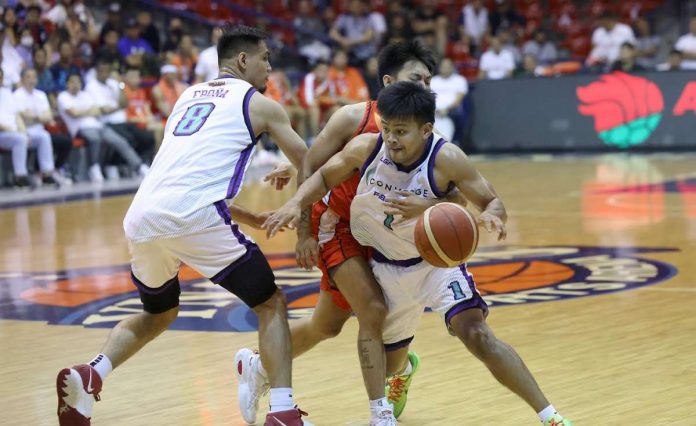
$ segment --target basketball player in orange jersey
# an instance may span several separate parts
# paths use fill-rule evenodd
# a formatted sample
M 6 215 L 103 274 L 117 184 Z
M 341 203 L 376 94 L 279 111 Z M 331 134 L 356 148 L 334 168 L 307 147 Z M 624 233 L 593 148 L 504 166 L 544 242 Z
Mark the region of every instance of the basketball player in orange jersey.
M 455 145 L 434 137 L 435 95 L 427 89 L 412 82 L 398 82 L 382 90 L 377 103 L 381 115 L 382 133 L 358 135 L 306 181 L 289 201 L 266 220 L 267 235 L 271 237 L 284 226 L 292 226 L 300 222 L 301 210 L 359 171 L 360 181 L 350 208 L 352 234 L 359 243 L 372 248 L 371 268 L 383 291 L 389 309 L 384 328 L 384 340 L 387 344 L 413 337 L 424 308 L 429 307 L 442 315 L 446 324 L 472 354 L 482 361 L 498 381 L 522 398 L 534 409 L 545 426 L 571 426 L 570 422 L 558 414 L 546 398 L 522 360 L 512 347 L 496 338 L 486 322 L 488 307 L 476 288 L 472 277 L 464 264 L 450 268 L 437 268 L 422 260 L 416 247 L 414 239 L 415 217 L 401 221 L 388 220 L 390 209 L 400 205 L 401 190 L 432 201 L 443 200 L 447 193 L 456 188 L 481 212 L 477 222 L 487 230 L 498 234 L 499 239 L 505 238 L 507 214 L 504 205 L 491 186 L 476 169 L 464 153 Z
M 366 249 L 354 240 L 350 232 L 350 204 L 355 194 L 359 177 L 355 174 L 333 189 L 330 194 L 313 206 L 310 226 L 310 212 L 306 211 L 298 231 L 297 258 L 299 265 L 309 270 L 317 264 L 322 271 L 319 299 L 311 318 L 291 327 L 294 357 L 301 355 L 321 341 L 338 335 L 353 310 L 359 322 L 358 347 L 362 371 L 371 407 L 371 425 L 389 425 L 394 413 L 398 418 L 405 405 L 408 386 L 418 364 L 418 356 L 411 352 L 405 361 L 409 339 L 386 346 L 386 362 L 382 330 L 387 311 L 383 296 L 368 264 Z M 334 113 L 307 153 L 303 163 L 305 177 L 309 177 L 356 135 L 379 132 L 378 123 L 379 117 L 375 101 L 344 106 Z M 428 87 L 436 65 L 431 53 L 416 41 L 387 45 L 379 54 L 378 65 L 382 86 L 388 86 L 397 81 L 412 81 Z M 251 376 L 248 386 L 256 392 L 257 397 L 249 403 L 248 412 L 256 412 L 258 400 L 267 387 L 263 375 L 263 367 L 248 348 L 238 351 L 238 361 L 252 357 L 251 367 L 258 369 Z M 415 216 L 433 204 L 416 197 L 409 197 L 400 207 Z M 396 385 L 390 393 L 389 402 L 385 396 L 384 380 L 387 373 L 395 375 Z

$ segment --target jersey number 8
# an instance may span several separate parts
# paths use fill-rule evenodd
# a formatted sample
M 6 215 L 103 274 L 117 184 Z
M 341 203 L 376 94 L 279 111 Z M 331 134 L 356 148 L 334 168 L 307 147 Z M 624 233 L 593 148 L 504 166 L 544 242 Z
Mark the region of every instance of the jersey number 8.
M 215 108 L 215 104 L 211 103 L 198 103 L 189 107 L 176 126 L 173 133 L 176 136 L 189 136 L 199 131 L 209 116 Z

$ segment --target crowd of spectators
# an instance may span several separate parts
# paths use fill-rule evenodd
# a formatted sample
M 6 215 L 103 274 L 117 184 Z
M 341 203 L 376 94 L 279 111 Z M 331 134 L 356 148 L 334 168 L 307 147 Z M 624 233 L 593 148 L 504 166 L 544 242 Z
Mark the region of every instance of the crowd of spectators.
M 276 54 L 266 94 L 285 106 L 298 132 L 310 142 L 335 110 L 344 105 L 376 98 L 379 88 L 376 54 L 385 43 L 417 38 L 431 50 L 441 64 L 431 86 L 438 95 L 437 127 L 455 142 L 461 137 L 464 117 L 462 106 L 470 83 L 478 79 L 535 78 L 584 71 L 588 72 L 696 69 L 696 18 L 691 20 L 689 31 L 672 46 L 652 30 L 655 23 L 647 13 L 662 2 L 651 0 L 574 2 L 570 0 L 422 0 L 406 1 L 384 0 L 243 0 L 230 2 L 254 14 L 232 13 L 223 1 L 160 0 L 161 5 L 175 11 L 185 8 L 206 19 L 235 21 L 267 28 L 272 35 L 269 45 Z M 145 175 L 162 138 L 164 125 L 178 96 L 190 85 L 218 76 L 216 43 L 222 31 L 216 26 L 203 35 L 176 13 L 156 22 L 147 7 L 126 13 L 121 2 L 99 3 L 102 9 L 85 6 L 84 0 L 6 0 L 0 24 L 2 90 L 0 94 L 0 150 L 11 154 L 15 187 L 66 184 L 72 179 L 85 178 L 97 183 L 124 175 Z M 79 147 L 87 152 L 88 168 L 84 177 L 68 166 L 71 150 Z M 286 27 L 274 28 L 268 15 L 287 23 Z M 27 151 L 36 148 L 36 161 L 28 162 Z M 299 58 L 300 65 L 286 61 L 291 57 Z

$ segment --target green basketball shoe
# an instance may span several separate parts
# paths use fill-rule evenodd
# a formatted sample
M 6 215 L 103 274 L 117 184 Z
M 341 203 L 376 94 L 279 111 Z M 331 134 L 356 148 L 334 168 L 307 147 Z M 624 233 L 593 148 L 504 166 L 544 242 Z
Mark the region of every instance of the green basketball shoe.
M 549 418 L 544 422 L 544 426 L 572 426 L 572 424 L 570 420 L 566 419 L 559 415 L 555 415 L 555 416 Z
M 394 407 L 394 415 L 397 419 L 401 415 L 405 408 L 407 400 L 407 394 L 413 378 L 419 368 L 420 358 L 415 352 L 409 351 L 408 353 L 408 357 L 412 367 L 412 372 L 408 375 L 395 375 L 388 378 L 385 390 L 388 400 Z

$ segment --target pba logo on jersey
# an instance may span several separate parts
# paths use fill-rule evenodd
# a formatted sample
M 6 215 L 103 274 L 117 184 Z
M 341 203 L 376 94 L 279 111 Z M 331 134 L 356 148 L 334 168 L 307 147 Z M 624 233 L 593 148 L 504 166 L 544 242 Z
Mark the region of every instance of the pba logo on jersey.
M 600 137 L 606 144 L 620 148 L 626 148 L 643 143 L 653 132 L 661 121 L 664 104 L 662 93 L 656 84 L 645 78 L 631 75 L 618 71 L 613 73 L 601 76 L 598 80 L 586 86 L 577 88 L 576 93 L 581 103 L 577 108 L 580 113 L 594 118 L 595 129 Z
M 648 258 L 650 254 L 668 254 L 678 250 L 673 248 L 610 248 L 559 246 L 542 247 L 509 246 L 479 249 L 467 266 L 489 306 L 516 305 L 606 294 L 659 283 L 675 275 L 677 269 L 668 263 Z M 142 310 L 138 294 L 130 281 L 128 264 L 115 267 L 64 271 L 52 273 L 0 273 L 0 319 L 47 321 L 51 324 L 80 325 L 87 327 L 113 327 L 117 322 Z M 179 330 L 224 331 L 254 331 L 257 327 L 256 316 L 240 300 L 184 266 L 179 275 L 181 284 L 180 313 L 171 328 Z M 307 272 L 296 267 L 294 255 L 269 256 L 269 262 L 275 271 L 278 284 L 287 296 L 290 318 L 309 316 L 318 299 L 320 272 Z

